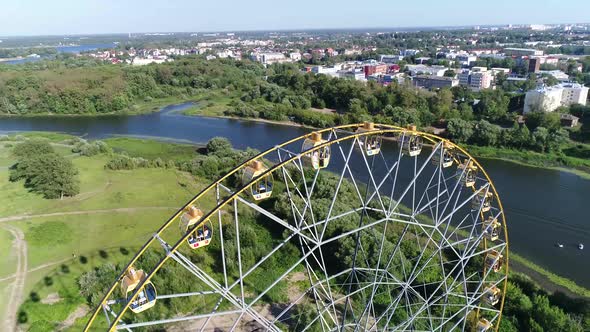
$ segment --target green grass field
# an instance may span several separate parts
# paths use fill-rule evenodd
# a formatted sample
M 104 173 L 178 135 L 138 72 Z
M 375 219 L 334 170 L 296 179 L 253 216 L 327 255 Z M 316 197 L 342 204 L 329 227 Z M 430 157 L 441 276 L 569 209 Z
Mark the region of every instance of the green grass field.
M 160 158 L 164 160 L 189 160 L 193 158 L 196 152 L 197 146 L 188 144 L 183 144 L 162 142 L 132 138 L 121 137 L 107 139 L 104 141 L 116 151 L 114 152 L 124 152 L 133 157 L 142 157 L 148 159 L 153 159 Z
M 81 191 L 79 195 L 61 200 L 48 200 L 28 191 L 21 182 L 8 182 L 9 169 L 0 167 L 0 218 L 23 215 L 56 214 L 51 216 L 29 218 L 6 223 L 21 229 L 24 233 L 28 251 L 28 270 L 38 269 L 28 273 L 25 286 L 25 302 L 20 309 L 26 313 L 28 323 L 24 326 L 32 331 L 52 331 L 58 328 L 58 322 L 65 320 L 71 313 L 81 309 L 85 301 L 78 293 L 77 278 L 84 272 L 108 262 L 116 263 L 126 261 L 151 235 L 173 213 L 206 185 L 205 181 L 195 178 L 190 174 L 171 169 L 155 168 L 139 169 L 131 171 L 115 171 L 105 170 L 104 166 L 110 157 L 103 155 L 85 157 L 73 154 L 70 147 L 63 145 L 70 135 L 28 133 L 27 137 L 43 138 L 52 141 L 57 152 L 71 158 L 79 172 Z M 194 146 L 133 139 L 114 138 L 107 143 L 131 155 L 153 158 L 188 160 L 196 154 Z M 16 162 L 10 153 L 17 141 L 2 141 L 0 145 L 0 165 L 8 167 Z M 0 256 L 0 278 L 14 274 L 16 255 L 8 254 Z M 0 251 L 11 253 L 13 237 L 0 223 Z M 0 283 L 0 294 L 9 294 L 11 279 Z M 58 295 L 59 301 L 53 304 L 41 303 L 51 294 Z M 79 331 L 86 319 L 82 318 L 68 329 Z M 0 305 L 0 315 L 4 315 L 6 303 Z M 127 209 L 103 212 L 95 210 L 109 210 L 122 208 Z M 73 215 L 60 215 L 65 212 L 77 213 Z M 157 182 L 159 190 L 152 190 Z
M 221 91 L 213 93 L 209 93 L 205 96 L 198 100 L 198 104 L 193 107 L 188 109 L 183 112 L 186 115 L 193 115 L 210 116 L 215 117 L 224 115 L 224 111 L 228 109 L 229 103 L 233 100 L 239 99 L 239 96 L 230 94 L 223 94 Z

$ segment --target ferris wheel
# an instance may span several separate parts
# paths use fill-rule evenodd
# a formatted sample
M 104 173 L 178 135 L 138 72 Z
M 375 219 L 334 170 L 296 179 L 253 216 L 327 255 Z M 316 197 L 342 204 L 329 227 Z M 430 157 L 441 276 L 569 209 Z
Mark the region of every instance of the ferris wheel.
M 85 331 L 144 330 L 149 327 L 197 331 L 492 331 L 499 328 L 508 276 L 508 242 L 504 210 L 493 183 L 481 165 L 462 148 L 443 138 L 408 127 L 363 123 L 319 130 L 275 146 L 247 161 L 210 185 L 188 202 L 160 227 L 120 273 L 87 323 Z

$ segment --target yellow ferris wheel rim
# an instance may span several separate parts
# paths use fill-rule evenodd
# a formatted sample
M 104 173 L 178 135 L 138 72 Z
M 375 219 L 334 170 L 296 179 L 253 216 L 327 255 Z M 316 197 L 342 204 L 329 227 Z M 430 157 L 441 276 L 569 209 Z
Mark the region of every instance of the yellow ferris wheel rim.
M 323 143 L 275 164 L 259 176 L 264 176 L 280 169 L 289 163 L 309 153 L 337 143 L 365 136 L 380 134 L 408 134 L 415 135 L 424 139 L 431 143 L 442 143 L 444 147 L 448 147 L 460 152 L 477 166 L 489 184 L 501 212 L 501 221 L 505 242 L 505 255 L 503 266 L 505 277 L 503 281 L 501 305 L 494 329 L 498 331 L 504 305 L 509 271 L 509 242 L 505 215 L 503 205 L 492 180 L 477 159 L 470 154 L 463 148 L 449 140 L 433 134 L 419 131 L 412 127 L 406 128 L 398 126 L 382 124 L 374 124 L 374 129 L 369 131 L 357 131 L 365 126 L 363 122 L 320 129 L 287 141 L 268 149 L 245 161 L 212 183 L 196 195 L 184 205 L 164 223 L 152 237 L 145 243 L 128 264 L 101 300 L 101 304 L 94 310 L 83 331 L 89 331 L 102 308 L 116 289 L 119 281 L 130 267 L 140 258 L 151 245 L 157 242 L 157 238 L 181 216 L 185 209 L 196 202 L 206 194 L 216 190 L 222 182 L 250 165 L 252 161 L 259 160 L 272 153 L 286 146 L 299 141 L 303 142 L 314 134 L 341 131 L 347 132 L 347 136 L 328 140 Z M 251 183 L 244 184 L 209 212 L 205 213 L 196 227 L 232 202 L 238 196 L 249 189 Z M 129 308 L 129 304 L 138 296 L 136 291 L 131 298 L 125 304 L 117 316 L 112 321 L 108 331 L 115 331 L 118 323 Z M 151 278 L 159 271 L 170 256 L 166 255 L 138 286 L 138 290 L 145 284 L 151 282 Z M 187 232 L 170 248 L 170 252 L 176 252 L 189 236 Z M 484 248 L 487 248 L 487 242 L 484 238 Z

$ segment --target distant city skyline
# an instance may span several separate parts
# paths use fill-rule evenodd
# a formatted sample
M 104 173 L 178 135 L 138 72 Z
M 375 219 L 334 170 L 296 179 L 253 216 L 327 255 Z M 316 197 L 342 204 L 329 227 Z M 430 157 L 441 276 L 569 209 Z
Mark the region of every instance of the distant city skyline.
M 0 36 L 87 34 L 161 32 L 251 31 L 256 30 L 289 30 L 424 27 L 529 24 L 587 23 L 590 10 L 590 0 L 573 0 L 566 2 L 554 0 L 541 2 L 532 0 L 511 1 L 503 0 L 469 3 L 453 1 L 422 0 L 418 6 L 396 3 L 390 0 L 377 0 L 367 3 L 349 0 L 341 0 L 333 3 L 307 0 L 291 2 L 279 2 L 268 0 L 253 2 L 230 0 L 224 1 L 156 0 L 87 0 L 83 1 L 67 0 L 19 0 L 3 4 L 0 13 Z

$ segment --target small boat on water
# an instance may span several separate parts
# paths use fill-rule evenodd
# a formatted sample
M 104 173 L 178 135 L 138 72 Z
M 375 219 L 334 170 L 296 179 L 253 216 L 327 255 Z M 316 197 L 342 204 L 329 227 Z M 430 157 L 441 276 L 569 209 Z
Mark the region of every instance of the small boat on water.
M 556 245 L 558 248 L 562 248 L 565 246 L 561 243 L 557 243 Z
M 578 246 L 579 250 L 583 250 L 584 248 L 584 244 L 580 243 L 579 244 Z

